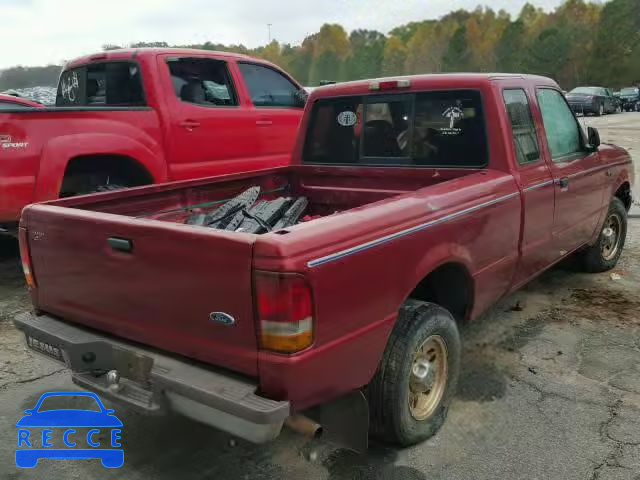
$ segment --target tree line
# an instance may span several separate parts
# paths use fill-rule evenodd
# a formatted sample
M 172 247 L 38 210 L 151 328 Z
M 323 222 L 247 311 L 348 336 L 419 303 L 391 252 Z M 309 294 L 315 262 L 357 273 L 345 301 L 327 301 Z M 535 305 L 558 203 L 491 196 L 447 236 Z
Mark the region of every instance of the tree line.
M 553 11 L 548 12 L 527 3 L 515 18 L 503 10 L 497 11 L 481 6 L 472 11 L 456 10 L 439 19 L 413 22 L 395 28 L 386 34 L 374 30 L 360 29 L 348 33 L 340 24 L 326 24 L 299 45 L 282 44 L 275 40 L 267 45 L 252 49 L 239 45 L 207 43 L 175 46 L 236 52 L 264 58 L 280 66 L 305 85 L 317 85 L 324 80 L 342 81 L 395 75 L 448 72 L 506 72 L 533 73 L 552 77 L 566 90 L 578 85 L 595 84 L 617 88 L 640 83 L 640 0 L 613 0 L 603 4 L 576 0 L 568 0 Z M 129 47 L 169 47 L 166 42 L 140 42 Z M 6 71 L 0 78 L 0 89 L 5 83 Z M 120 48 L 116 45 L 104 45 L 105 50 Z

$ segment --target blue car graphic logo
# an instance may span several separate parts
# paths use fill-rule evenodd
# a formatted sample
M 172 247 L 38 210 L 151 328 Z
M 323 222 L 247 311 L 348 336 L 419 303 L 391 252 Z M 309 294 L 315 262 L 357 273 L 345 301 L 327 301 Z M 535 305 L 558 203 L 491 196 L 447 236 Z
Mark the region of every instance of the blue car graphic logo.
M 18 432 L 18 447 L 15 452 L 15 464 L 21 468 L 34 468 L 40 458 L 65 459 L 100 459 L 105 468 L 120 468 L 124 462 L 124 452 L 120 443 L 122 422 L 113 414 L 114 410 L 105 408 L 95 393 L 76 391 L 44 392 L 34 408 L 25 410 L 26 415 L 17 422 Z M 94 406 L 90 399 L 95 400 L 96 410 L 63 408 L 45 410 L 42 406 L 44 401 L 53 397 L 65 397 L 65 396 L 88 401 Z M 66 448 L 53 448 L 54 437 L 56 441 L 61 440 Z M 34 446 L 40 439 L 42 448 Z M 86 444 L 89 448 L 75 447 Z M 77 429 L 87 430 L 86 435 Z M 67 400 L 55 398 L 53 400 Z

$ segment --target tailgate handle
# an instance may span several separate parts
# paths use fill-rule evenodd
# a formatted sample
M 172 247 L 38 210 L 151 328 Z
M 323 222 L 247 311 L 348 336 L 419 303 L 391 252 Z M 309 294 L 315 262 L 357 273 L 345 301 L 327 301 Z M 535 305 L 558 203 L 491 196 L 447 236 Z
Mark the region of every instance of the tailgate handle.
M 133 244 L 131 240 L 123 238 L 113 237 L 108 238 L 108 243 L 111 248 L 116 251 L 128 253 L 131 253 L 133 249 Z

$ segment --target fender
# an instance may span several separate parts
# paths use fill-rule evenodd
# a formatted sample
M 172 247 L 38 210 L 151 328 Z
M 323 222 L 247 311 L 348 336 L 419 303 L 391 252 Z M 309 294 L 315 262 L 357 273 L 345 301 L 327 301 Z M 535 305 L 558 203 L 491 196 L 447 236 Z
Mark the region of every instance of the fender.
M 611 183 L 611 189 L 609 197 L 613 197 L 619 188 L 625 183 L 629 183 L 631 188 L 632 183 L 633 183 L 629 173 L 631 172 L 626 168 L 622 168 L 618 173 L 616 180 Z
M 148 170 L 156 183 L 168 181 L 167 164 L 160 146 L 149 147 L 137 140 L 123 135 L 99 133 L 84 133 L 57 137 L 47 142 L 43 148 L 40 163 L 40 169 L 37 176 L 34 192 L 34 203 L 58 198 L 65 170 L 70 160 L 79 156 L 104 155 L 119 155 L 129 157 L 135 160 Z
M 404 293 L 399 301 L 396 311 L 399 312 L 402 305 L 410 296 L 413 291 L 423 279 L 440 267 L 446 264 L 458 264 L 467 269 L 472 283 L 471 302 L 468 314 L 470 318 L 475 308 L 475 287 L 473 275 L 472 258 L 469 250 L 457 244 L 445 243 L 432 248 L 417 264 L 413 275 L 408 277 L 402 288 Z M 363 372 L 361 377 L 355 382 L 365 386 L 370 382 L 381 360 L 391 332 L 397 321 L 397 313 L 395 313 L 385 318 L 380 327 L 379 340 L 379 345 L 370 345 L 370 351 L 374 352 L 375 363 L 371 360 L 370 368 L 367 373 Z
M 468 272 L 473 283 L 473 274 L 474 270 L 473 265 L 472 256 L 469 250 L 461 245 L 450 243 L 444 243 L 429 249 L 427 254 L 417 263 L 414 275 L 410 276 L 403 287 L 404 293 L 401 302 L 398 306 L 398 311 L 402 303 L 407 300 L 413 291 L 421 281 L 431 273 L 446 264 L 454 263 L 462 265 Z M 475 298 L 475 285 L 472 284 L 472 300 Z M 472 301 L 471 308 L 474 306 Z
M 616 179 L 610 183 L 611 187 L 605 200 L 606 205 L 601 214 L 596 227 L 592 236 L 588 243 L 589 246 L 593 246 L 597 242 L 606 219 L 610 201 L 615 195 L 618 189 L 625 183 L 633 184 L 629 169 L 626 165 L 618 170 Z M 629 167 L 633 168 L 633 163 L 629 163 Z

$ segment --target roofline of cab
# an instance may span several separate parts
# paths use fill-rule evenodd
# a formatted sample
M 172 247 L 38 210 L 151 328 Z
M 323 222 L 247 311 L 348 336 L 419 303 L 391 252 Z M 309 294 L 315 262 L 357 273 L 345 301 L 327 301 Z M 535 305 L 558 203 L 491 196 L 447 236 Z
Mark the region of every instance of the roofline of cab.
M 324 86 L 316 87 L 311 94 L 311 100 L 328 97 L 384 93 L 389 94 L 410 93 L 416 91 L 431 89 L 472 88 L 488 87 L 496 82 L 507 82 L 511 80 L 518 80 L 527 84 L 560 88 L 556 82 L 550 78 L 542 76 L 523 74 L 495 73 L 438 73 L 436 74 L 427 74 L 379 78 L 338 83 Z M 370 90 L 371 82 L 382 82 L 395 80 L 409 80 L 410 87 L 380 92 Z
M 198 49 L 178 48 L 164 48 L 146 47 L 144 48 L 130 48 L 110 50 L 83 56 L 71 60 L 65 64 L 63 70 L 80 67 L 88 64 L 116 60 L 126 60 L 143 59 L 146 57 L 154 57 L 160 55 L 193 55 L 206 56 L 214 58 L 234 59 L 240 61 L 247 61 L 267 65 L 281 70 L 280 68 L 265 60 L 238 53 Z

